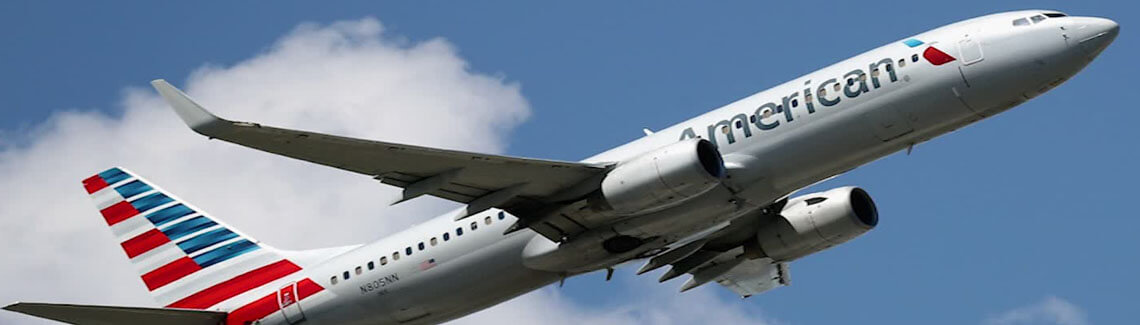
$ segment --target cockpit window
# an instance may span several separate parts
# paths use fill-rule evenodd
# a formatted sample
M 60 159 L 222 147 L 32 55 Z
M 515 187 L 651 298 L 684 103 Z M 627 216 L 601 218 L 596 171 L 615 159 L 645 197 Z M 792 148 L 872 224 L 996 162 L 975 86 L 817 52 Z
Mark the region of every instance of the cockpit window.
M 1029 20 L 1025 18 L 1021 18 L 1013 21 L 1013 26 L 1025 26 L 1030 25 Z
M 1036 15 L 1029 18 L 1034 22 L 1032 23 L 1038 23 L 1046 19 L 1046 17 L 1042 15 Z
M 1044 15 L 1050 18 L 1054 18 L 1065 17 L 1068 15 L 1061 13 L 1045 13 Z

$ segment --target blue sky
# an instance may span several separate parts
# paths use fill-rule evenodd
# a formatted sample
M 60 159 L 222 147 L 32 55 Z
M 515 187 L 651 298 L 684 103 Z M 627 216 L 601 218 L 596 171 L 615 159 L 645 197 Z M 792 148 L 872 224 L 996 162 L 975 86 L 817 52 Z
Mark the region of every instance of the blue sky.
M 951 22 L 993 12 L 1032 8 L 1053 8 L 1075 15 L 1106 16 L 1122 24 L 1122 34 L 1094 63 L 1064 85 L 1013 110 L 916 147 L 912 155 L 895 154 L 826 183 L 820 189 L 850 184 L 864 186 L 878 202 L 882 220 L 877 229 L 843 246 L 800 260 L 792 265 L 793 286 L 741 301 L 725 290 L 715 291 L 717 301 L 759 311 L 771 319 L 790 324 L 983 324 L 1015 311 L 1058 300 L 1076 307 L 1094 324 L 1134 323 L 1140 290 L 1140 220 L 1133 206 L 1140 154 L 1131 79 L 1139 73 L 1133 59 L 1140 54 L 1131 26 L 1140 26 L 1140 10 L 1133 2 L 1055 1 L 961 1 L 933 5 L 918 1 L 821 3 L 732 1 L 707 3 L 611 2 L 538 4 L 530 2 L 345 2 L 323 6 L 225 2 L 114 5 L 31 1 L 0 3 L 0 149 L 24 144 L 56 111 L 96 111 L 119 117 L 125 90 L 161 76 L 180 84 L 203 65 L 228 66 L 268 50 L 273 42 L 302 22 L 328 23 L 375 16 L 395 42 L 415 43 L 437 38 L 449 41 L 473 71 L 517 83 L 530 106 L 529 118 L 508 131 L 506 154 L 574 161 L 640 136 L 642 127 L 658 129 L 874 47 Z M 571 303 L 596 308 L 640 296 L 631 269 L 623 269 L 611 284 L 595 274 L 569 280 L 561 292 Z

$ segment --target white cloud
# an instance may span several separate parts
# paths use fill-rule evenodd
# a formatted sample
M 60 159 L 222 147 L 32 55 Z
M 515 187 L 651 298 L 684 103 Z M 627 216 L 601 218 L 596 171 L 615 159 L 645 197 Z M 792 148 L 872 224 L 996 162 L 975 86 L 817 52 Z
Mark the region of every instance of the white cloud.
M 1038 303 L 1013 309 L 991 317 L 985 320 L 982 324 L 991 325 L 1047 324 L 1066 325 L 1085 325 L 1089 324 L 1086 314 L 1083 309 L 1063 299 L 1053 296 L 1048 296 Z
M 312 248 L 370 241 L 446 210 L 449 204 L 424 198 L 395 207 L 385 206 L 397 190 L 362 176 L 280 157 L 205 138 L 190 132 L 150 88 L 128 89 L 114 114 L 95 111 L 61 111 L 18 139 L 7 139 L 0 153 L 0 234 L 3 238 L 0 300 L 51 301 L 149 306 L 154 305 L 80 185 L 81 179 L 115 164 L 127 167 L 257 238 L 281 248 Z M 451 44 L 439 38 L 415 43 L 385 35 L 382 25 L 373 18 L 327 25 L 303 24 L 254 57 L 229 66 L 207 66 L 194 72 L 186 83 L 174 80 L 204 105 L 229 118 L 365 138 L 487 152 L 504 152 L 506 134 L 529 115 L 529 107 L 515 83 L 472 72 Z M 30 320 L 0 311 L 0 323 Z
M 189 131 L 150 88 L 128 88 L 114 113 L 79 110 L 59 111 L 27 133 L 0 132 L 0 186 L 0 254 L 6 261 L 0 268 L 0 301 L 34 301 L 147 306 L 154 305 L 80 185 L 81 180 L 112 165 L 124 166 L 268 244 L 287 249 L 314 248 L 371 241 L 447 210 L 449 204 L 438 200 L 420 199 L 394 207 L 385 206 L 397 190 L 361 176 L 207 139 Z M 185 83 L 172 79 L 205 106 L 227 118 L 356 137 L 486 152 L 503 152 L 508 132 L 528 117 L 529 107 L 516 84 L 472 71 L 451 44 L 441 39 L 413 42 L 386 34 L 378 20 L 364 19 L 323 25 L 303 24 L 257 55 L 229 66 L 209 65 L 195 71 Z M 643 298 L 600 309 L 566 299 L 555 289 L 544 289 L 459 321 L 466 325 L 524 319 L 537 323 L 556 319 L 568 325 L 589 322 L 616 324 L 639 323 L 678 324 L 715 319 L 725 323 L 759 323 L 763 319 L 738 305 L 725 305 L 703 289 L 678 296 L 673 287 L 654 284 L 634 287 Z M 36 319 L 0 311 L 0 323 L 40 323 Z

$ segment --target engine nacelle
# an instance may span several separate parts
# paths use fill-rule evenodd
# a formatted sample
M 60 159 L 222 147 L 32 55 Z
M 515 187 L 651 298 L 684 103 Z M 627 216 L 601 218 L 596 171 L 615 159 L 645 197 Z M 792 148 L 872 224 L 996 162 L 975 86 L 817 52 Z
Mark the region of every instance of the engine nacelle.
M 724 177 L 725 169 L 723 160 L 715 145 L 704 139 L 688 139 L 651 151 L 619 164 L 605 176 L 601 183 L 601 198 L 605 207 L 619 214 L 633 214 L 653 212 L 676 205 L 706 192 L 717 186 Z
M 819 193 L 809 194 L 790 199 L 780 215 L 784 218 L 778 218 L 760 228 L 757 235 L 759 247 L 766 256 L 778 261 L 789 261 L 844 243 L 868 231 L 876 226 L 878 221 L 878 213 L 873 201 L 865 191 L 856 187 L 842 187 Z

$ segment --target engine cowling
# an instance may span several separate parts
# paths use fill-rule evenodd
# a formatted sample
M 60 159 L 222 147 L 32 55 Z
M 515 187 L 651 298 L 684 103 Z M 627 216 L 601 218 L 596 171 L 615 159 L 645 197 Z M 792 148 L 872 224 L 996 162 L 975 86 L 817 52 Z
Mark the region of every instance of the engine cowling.
M 757 235 L 759 247 L 765 255 L 779 261 L 793 260 L 846 242 L 874 228 L 878 222 L 878 212 L 872 199 L 865 191 L 857 187 L 842 187 L 819 193 L 809 194 L 790 199 L 780 214 L 783 218 L 778 218 L 760 228 Z
M 726 174 L 723 160 L 715 145 L 705 139 L 688 139 L 651 151 L 619 164 L 605 176 L 601 183 L 600 192 L 605 209 L 621 214 L 632 214 L 653 212 L 676 205 L 711 190 L 719 184 Z

